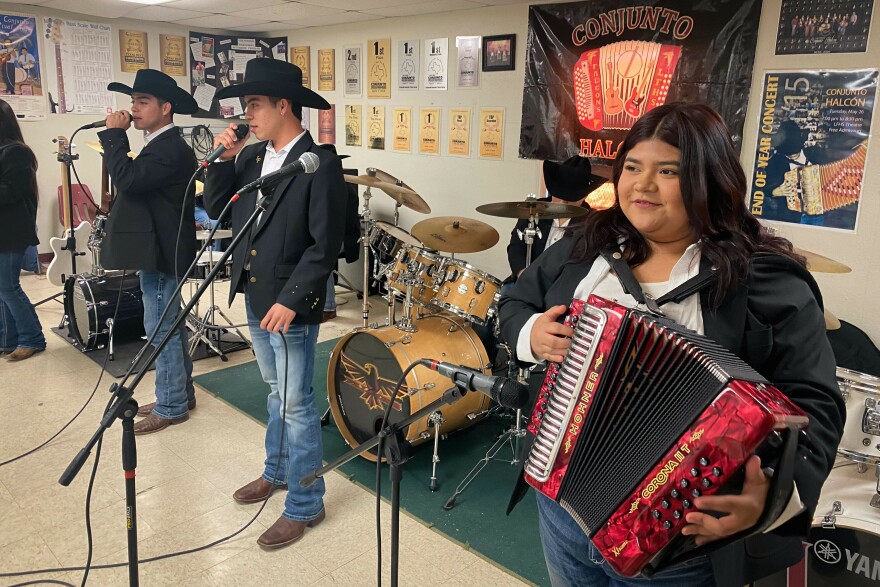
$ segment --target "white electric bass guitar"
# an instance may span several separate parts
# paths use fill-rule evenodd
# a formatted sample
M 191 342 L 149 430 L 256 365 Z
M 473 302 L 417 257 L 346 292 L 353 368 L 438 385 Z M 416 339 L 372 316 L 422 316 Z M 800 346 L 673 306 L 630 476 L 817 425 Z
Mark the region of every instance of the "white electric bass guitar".
M 72 216 L 69 187 L 70 183 L 69 169 L 63 160 L 68 150 L 68 140 L 62 136 L 57 137 L 58 150 L 57 155 L 62 168 L 62 202 L 63 220 L 65 229 L 62 237 L 54 237 L 50 239 L 50 246 L 54 254 L 47 271 L 47 280 L 52 284 L 59 287 L 64 285 L 68 277 L 74 275 L 72 257 L 70 251 L 66 249 L 67 239 L 72 235 L 75 241 L 76 261 L 76 274 L 88 273 L 92 272 L 92 263 L 87 247 L 91 230 L 91 224 L 83 220 L 74 230 L 72 226 Z

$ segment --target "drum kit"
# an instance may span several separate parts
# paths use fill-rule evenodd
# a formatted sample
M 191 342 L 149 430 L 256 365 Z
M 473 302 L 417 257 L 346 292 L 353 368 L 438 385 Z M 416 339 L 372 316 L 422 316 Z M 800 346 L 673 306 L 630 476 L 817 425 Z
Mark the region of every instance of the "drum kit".
M 455 216 L 432 217 L 414 224 L 409 232 L 398 225 L 401 206 L 425 215 L 432 210 L 417 192 L 391 174 L 369 167 L 364 175 L 345 175 L 345 181 L 365 187 L 361 213 L 363 260 L 373 259 L 373 278 L 384 284 L 387 315 L 384 324 L 370 323 L 367 295 L 363 296 L 363 325 L 342 337 L 333 350 L 328 366 L 328 386 L 329 412 L 347 444 L 354 446 L 376 435 L 385 409 L 391 399 L 395 384 L 408 365 L 421 358 L 432 358 L 489 373 L 492 367 L 487 350 L 492 335 L 498 339 L 497 307 L 502 281 L 490 273 L 458 258 L 456 254 L 486 251 L 498 243 L 500 234 L 490 225 L 477 219 Z M 439 460 L 439 441 L 448 434 L 476 424 L 492 412 L 488 396 L 472 392 L 459 401 L 431 414 L 424 422 L 409 425 L 403 433 L 409 443 L 415 445 L 434 440 L 433 465 L 430 488 L 437 489 L 436 467 Z M 440 397 L 450 385 L 437 372 L 416 369 L 409 373 L 392 411 L 391 422 L 398 422 Z M 540 218 L 571 218 L 586 212 L 579 207 L 540 202 L 531 197 L 524 202 L 509 202 L 482 206 L 476 210 L 497 217 L 530 219 L 529 228 L 521 235 L 530 249 Z M 392 223 L 374 219 L 370 207 L 373 190 L 380 190 L 396 201 Z M 364 262 L 363 292 L 370 291 L 370 262 Z M 379 456 L 374 451 L 361 455 L 374 462 Z M 517 416 L 516 435 L 525 435 Z

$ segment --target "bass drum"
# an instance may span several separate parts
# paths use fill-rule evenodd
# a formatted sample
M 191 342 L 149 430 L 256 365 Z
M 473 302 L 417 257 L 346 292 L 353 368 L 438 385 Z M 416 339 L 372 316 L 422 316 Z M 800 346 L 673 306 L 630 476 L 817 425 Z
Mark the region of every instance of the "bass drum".
M 85 274 L 73 276 L 66 281 L 65 288 L 64 303 L 69 325 L 69 332 L 81 350 L 88 351 L 102 348 L 107 345 L 110 333 L 109 321 L 115 320 L 113 326 L 114 342 L 134 340 L 144 335 L 144 310 L 138 274 L 107 273 L 100 276 Z M 119 302 L 118 311 L 116 307 L 117 298 Z
M 464 325 L 464 321 L 444 316 L 430 315 L 415 321 L 418 332 L 408 333 L 391 326 L 350 333 L 342 338 L 332 352 L 328 367 L 328 387 L 331 412 L 337 427 L 348 444 L 352 447 L 370 439 L 377 434 L 385 410 L 398 379 L 407 366 L 421 358 L 431 358 L 488 372 L 488 359 L 484 347 L 472 329 Z M 420 366 L 410 372 L 391 411 L 390 422 L 399 422 L 440 397 L 452 384 L 448 378 Z M 479 392 L 470 392 L 456 402 L 440 408 L 444 421 L 440 428 L 441 435 L 468 427 L 485 416 L 490 402 L 489 397 Z M 426 417 L 404 429 L 405 437 L 413 446 L 432 439 L 434 428 Z M 375 448 L 360 455 L 375 462 L 377 457 Z

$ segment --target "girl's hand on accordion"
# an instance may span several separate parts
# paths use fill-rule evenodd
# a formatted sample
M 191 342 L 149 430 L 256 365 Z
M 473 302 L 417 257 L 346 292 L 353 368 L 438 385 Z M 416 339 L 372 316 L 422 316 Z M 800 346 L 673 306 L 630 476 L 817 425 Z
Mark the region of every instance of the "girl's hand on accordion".
M 558 318 L 564 315 L 569 309 L 564 305 L 557 305 L 544 312 L 533 324 L 530 334 L 530 343 L 533 356 L 540 359 L 556 362 L 562 362 L 574 332 L 572 328 L 557 322 Z
M 697 547 L 705 544 L 737 533 L 752 527 L 758 522 L 765 506 L 770 483 L 769 478 L 763 473 L 759 456 L 752 455 L 745 465 L 745 477 L 741 494 L 737 495 L 717 495 L 694 498 L 694 505 L 700 510 L 709 510 L 725 514 L 720 518 L 701 512 L 689 512 L 685 518 L 688 523 L 682 530 L 682 534 L 695 536 Z

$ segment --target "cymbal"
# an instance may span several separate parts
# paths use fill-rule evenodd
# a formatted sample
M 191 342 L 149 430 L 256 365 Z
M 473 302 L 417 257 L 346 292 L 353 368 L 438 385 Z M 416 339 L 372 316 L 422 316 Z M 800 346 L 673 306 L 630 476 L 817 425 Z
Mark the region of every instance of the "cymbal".
M 533 215 L 542 219 L 573 218 L 587 214 L 587 209 L 573 205 L 533 200 L 522 200 L 524 201 L 503 202 L 481 205 L 476 208 L 477 212 L 493 216 L 520 219 L 527 219 Z
M 807 262 L 807 269 L 812 272 L 827 273 L 849 273 L 853 269 L 844 264 L 824 256 L 803 249 L 795 248 L 795 253 L 805 257 Z
M 493 227 L 479 220 L 452 216 L 430 218 L 419 222 L 412 227 L 412 234 L 423 242 L 426 247 L 440 251 L 454 253 L 469 253 L 487 250 L 496 244 L 499 240 L 499 234 Z
M 400 204 L 417 212 L 424 213 L 430 213 L 431 209 L 429 205 L 415 192 L 408 188 L 383 181 L 376 177 L 368 175 L 362 175 L 356 176 L 345 174 L 344 178 L 346 182 L 380 189 Z
M 373 172 L 375 173 L 375 177 L 379 179 L 384 182 L 408 189 L 415 192 L 415 190 L 403 182 L 392 175 L 382 170 L 373 167 Z
M 87 141 L 85 145 L 103 155 L 103 147 L 99 141 Z M 128 156 L 133 159 L 137 158 L 137 153 L 131 151 L 128 152 Z

